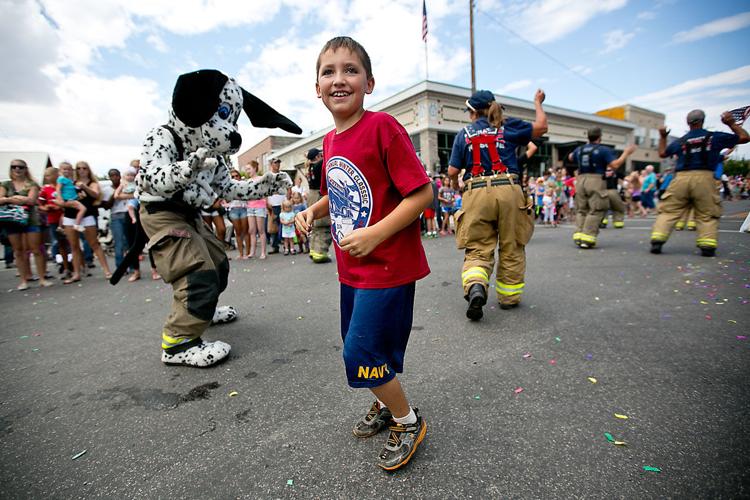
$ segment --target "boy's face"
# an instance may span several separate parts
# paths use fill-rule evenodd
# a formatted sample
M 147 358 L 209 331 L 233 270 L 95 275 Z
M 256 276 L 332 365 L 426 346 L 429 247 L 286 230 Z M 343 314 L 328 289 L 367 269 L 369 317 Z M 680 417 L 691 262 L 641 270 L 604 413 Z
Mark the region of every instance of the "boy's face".
M 320 65 L 316 85 L 316 91 L 318 96 L 335 118 L 345 119 L 355 115 L 363 109 L 364 95 L 372 93 L 374 86 L 374 78 L 368 78 L 364 67 L 356 54 L 344 48 L 340 48 L 334 52 L 329 50 L 320 56 Z

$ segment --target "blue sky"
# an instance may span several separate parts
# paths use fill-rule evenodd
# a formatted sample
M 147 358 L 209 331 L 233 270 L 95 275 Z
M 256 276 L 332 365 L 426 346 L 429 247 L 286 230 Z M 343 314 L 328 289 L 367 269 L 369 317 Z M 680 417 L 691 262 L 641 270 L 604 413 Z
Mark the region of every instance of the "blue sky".
M 372 57 L 376 82 L 375 92 L 365 104 L 373 104 L 425 78 L 424 47 L 421 37 L 421 0 L 332 0 L 323 4 L 299 0 L 189 0 L 178 2 L 151 0 L 0 0 L 5 27 L 0 36 L 0 51 L 7 75 L 0 82 L 0 149 L 49 151 L 54 161 L 87 159 L 97 171 L 126 165 L 129 159 L 138 156 L 146 130 L 164 122 L 174 81 L 180 73 L 202 68 L 217 68 L 238 79 L 245 88 L 299 123 L 306 133 L 330 126 L 331 119 L 314 94 L 314 63 L 321 45 L 334 35 L 347 34 L 362 42 Z M 718 120 L 721 111 L 750 103 L 750 3 L 738 1 L 707 2 L 670 0 L 652 1 L 478 0 L 475 14 L 477 87 L 529 100 L 538 86 L 546 90 L 549 104 L 590 112 L 627 102 L 664 112 L 675 134 L 685 130 L 684 115 L 695 106 L 706 110 L 708 128 L 727 130 Z M 428 0 L 429 79 L 469 87 L 468 1 Z M 254 129 L 242 118 L 243 147 L 249 147 L 270 132 Z M 569 68 L 564 68 L 509 32 L 506 27 Z

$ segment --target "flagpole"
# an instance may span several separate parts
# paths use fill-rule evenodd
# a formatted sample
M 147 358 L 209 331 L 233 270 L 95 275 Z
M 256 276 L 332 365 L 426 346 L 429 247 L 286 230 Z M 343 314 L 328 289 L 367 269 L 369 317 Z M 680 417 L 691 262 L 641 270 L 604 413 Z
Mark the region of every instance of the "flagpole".
M 425 80 L 429 80 L 428 63 L 428 50 L 427 41 L 426 39 L 424 44 L 425 46 Z
M 469 0 L 470 14 L 469 18 L 470 22 L 470 48 L 471 70 L 471 91 L 473 94 L 476 90 L 475 63 L 474 50 L 474 43 L 473 8 L 473 4 L 474 0 Z

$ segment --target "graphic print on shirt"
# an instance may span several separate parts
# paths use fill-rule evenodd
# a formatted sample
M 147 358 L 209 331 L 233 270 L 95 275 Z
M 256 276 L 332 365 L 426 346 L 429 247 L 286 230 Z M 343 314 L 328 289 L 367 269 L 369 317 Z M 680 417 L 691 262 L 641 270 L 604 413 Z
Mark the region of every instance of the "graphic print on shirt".
M 329 159 L 326 165 L 326 179 L 329 198 L 329 207 L 331 222 L 331 230 L 333 238 L 337 245 L 341 240 L 355 229 L 367 226 L 370 218 L 372 206 L 372 198 L 370 186 L 362 173 L 354 164 L 344 157 L 337 156 Z

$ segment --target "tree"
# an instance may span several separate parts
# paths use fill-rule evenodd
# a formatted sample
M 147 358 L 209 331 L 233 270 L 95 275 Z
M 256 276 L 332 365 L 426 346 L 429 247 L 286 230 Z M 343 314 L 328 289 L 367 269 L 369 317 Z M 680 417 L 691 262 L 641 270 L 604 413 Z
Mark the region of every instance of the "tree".
M 742 159 L 740 160 L 728 159 L 724 161 L 724 173 L 729 176 L 733 176 L 741 174 L 746 177 L 750 171 L 750 160 Z

